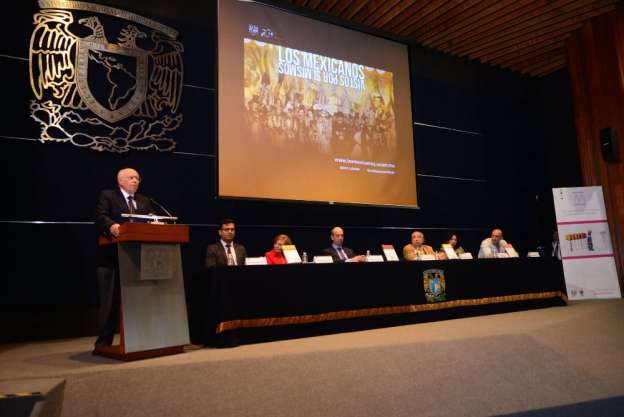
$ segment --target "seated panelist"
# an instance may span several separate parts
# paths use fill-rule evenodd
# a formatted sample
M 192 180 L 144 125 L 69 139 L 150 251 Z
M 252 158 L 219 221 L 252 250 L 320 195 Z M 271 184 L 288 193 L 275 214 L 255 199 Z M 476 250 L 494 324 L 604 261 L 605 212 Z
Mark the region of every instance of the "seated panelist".
M 281 234 L 274 237 L 273 242 L 273 249 L 265 253 L 265 256 L 268 264 L 286 264 L 287 262 L 282 250 L 282 245 L 292 245 L 292 242 L 288 235 Z
M 423 233 L 419 231 L 414 231 L 411 235 L 411 243 L 404 246 L 403 251 L 403 256 L 406 261 L 411 261 L 418 260 L 423 255 L 436 255 L 432 247 L 428 245 L 424 244 L 425 240 Z
M 206 268 L 211 268 L 217 266 L 229 266 L 244 265 L 247 254 L 244 246 L 234 242 L 235 232 L 236 232 L 234 219 L 225 219 L 220 222 L 218 233 L 220 237 L 219 242 L 212 244 L 207 247 L 205 262 Z
M 458 238 L 457 234 L 453 233 L 451 233 L 446 235 L 445 240 L 441 243 L 451 245 L 457 255 L 459 255 L 465 253 L 465 250 L 459 244 Z M 444 251 L 443 247 L 441 245 L 440 250 L 440 251 Z
M 343 246 L 344 238 L 344 232 L 342 228 L 338 227 L 334 227 L 331 231 L 330 238 L 332 242 L 332 245 L 322 251 L 323 255 L 327 255 L 331 256 L 334 262 L 363 262 L 366 258 L 362 255 L 355 255 L 355 252 L 351 249 Z
M 490 237 L 485 239 L 481 242 L 480 249 L 478 254 L 478 258 L 494 258 L 498 255 L 495 254 L 506 252 L 506 248 L 512 246 L 503 239 L 503 233 L 501 229 L 492 229 Z

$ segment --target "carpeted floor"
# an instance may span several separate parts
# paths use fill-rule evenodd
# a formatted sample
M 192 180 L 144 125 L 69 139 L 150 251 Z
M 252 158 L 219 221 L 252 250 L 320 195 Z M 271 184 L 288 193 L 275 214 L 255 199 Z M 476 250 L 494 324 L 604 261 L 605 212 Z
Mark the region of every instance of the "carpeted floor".
M 202 349 L 175 356 L 130 363 L 122 363 L 89 355 L 92 339 L 67 340 L 0 347 L 0 381 L 5 386 L 13 381 L 22 384 L 32 378 L 64 378 L 66 382 L 62 414 L 67 417 L 80 416 L 487 416 L 533 417 L 552 416 L 621 416 L 624 403 L 624 300 L 575 302 L 569 306 L 284 341 L 242 346 L 231 349 Z

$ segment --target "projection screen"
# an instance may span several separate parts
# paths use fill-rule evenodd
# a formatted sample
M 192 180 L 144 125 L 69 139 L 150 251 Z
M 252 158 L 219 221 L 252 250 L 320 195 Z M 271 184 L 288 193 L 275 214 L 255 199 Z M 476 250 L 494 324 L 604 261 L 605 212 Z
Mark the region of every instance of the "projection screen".
M 417 203 L 412 124 L 408 50 L 406 45 L 294 14 L 270 6 L 248 1 L 219 0 L 218 9 L 218 192 L 220 197 L 251 198 L 416 207 Z

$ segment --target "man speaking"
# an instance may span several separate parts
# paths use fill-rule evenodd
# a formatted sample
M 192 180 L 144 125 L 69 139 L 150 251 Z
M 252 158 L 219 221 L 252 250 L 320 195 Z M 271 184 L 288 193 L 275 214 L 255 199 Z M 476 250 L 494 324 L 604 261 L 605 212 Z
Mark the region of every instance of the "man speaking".
M 139 173 L 131 168 L 124 168 L 119 171 L 117 175 L 118 188 L 110 190 L 104 190 L 100 193 L 96 209 L 96 224 L 99 234 L 107 238 L 118 237 L 120 225 L 124 220 L 121 215 L 125 213 L 136 214 L 149 214 L 155 212 L 149 198 L 137 193 L 141 180 Z M 108 245 L 104 247 L 98 246 L 97 255 L 97 282 L 100 301 L 99 318 L 99 335 L 96 341 L 93 353 L 97 354 L 100 348 L 112 344 L 118 319 L 120 294 L 117 249 L 115 245 Z

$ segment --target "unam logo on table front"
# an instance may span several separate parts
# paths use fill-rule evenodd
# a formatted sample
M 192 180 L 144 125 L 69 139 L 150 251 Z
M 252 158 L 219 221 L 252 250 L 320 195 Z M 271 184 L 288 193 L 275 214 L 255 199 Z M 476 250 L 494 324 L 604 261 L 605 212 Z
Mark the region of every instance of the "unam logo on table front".
M 429 269 L 424 271 L 423 272 L 423 281 L 426 301 L 429 303 L 437 302 L 446 300 L 446 296 L 445 292 L 446 286 L 445 282 L 444 271 L 440 269 Z

